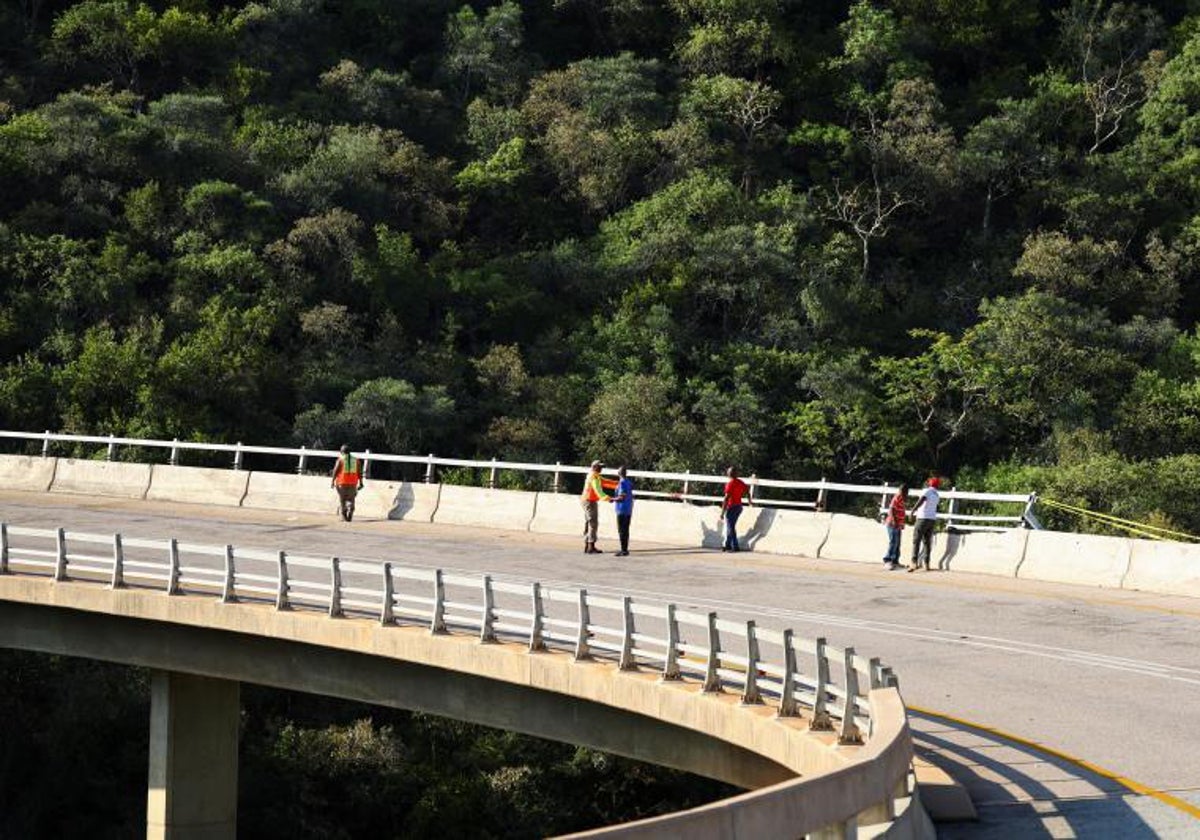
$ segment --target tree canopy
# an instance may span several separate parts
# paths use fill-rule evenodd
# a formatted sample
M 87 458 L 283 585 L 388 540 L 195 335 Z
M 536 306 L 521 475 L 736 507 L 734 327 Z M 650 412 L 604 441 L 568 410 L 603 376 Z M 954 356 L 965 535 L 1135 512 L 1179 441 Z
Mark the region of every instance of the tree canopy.
M 1078 460 L 1172 482 L 1188 472 L 1198 439 L 1197 323 L 1200 319 L 1200 17 L 1188 3 L 1085 0 L 785 4 L 774 0 L 564 0 L 546 4 L 297 0 L 61 0 L 3 5 L 0 25 L 0 427 L 322 445 L 567 461 L 628 459 L 633 466 L 716 471 L 727 463 L 775 476 L 914 480 L 930 469 L 1006 489 L 1019 476 L 1074 501 L 1108 506 L 1104 489 L 1062 478 Z M 1151 493 L 1130 513 L 1200 530 L 1200 507 Z

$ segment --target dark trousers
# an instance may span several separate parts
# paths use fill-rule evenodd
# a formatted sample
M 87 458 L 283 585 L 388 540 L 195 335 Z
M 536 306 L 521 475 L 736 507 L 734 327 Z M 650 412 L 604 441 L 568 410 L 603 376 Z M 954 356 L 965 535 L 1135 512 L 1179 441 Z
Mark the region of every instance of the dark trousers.
M 743 509 L 741 505 L 737 505 L 726 508 L 725 515 L 726 531 L 723 546 L 727 550 L 739 551 L 740 547 L 736 531 L 736 525 Z
M 936 520 L 932 519 L 917 519 L 914 530 L 912 563 L 914 567 L 920 565 L 923 546 L 924 563 L 926 567 L 930 566 L 932 555 L 932 541 Z
M 629 514 L 617 514 L 616 519 L 620 545 L 620 550 L 624 552 L 628 551 L 629 538 L 631 518 L 631 513 Z

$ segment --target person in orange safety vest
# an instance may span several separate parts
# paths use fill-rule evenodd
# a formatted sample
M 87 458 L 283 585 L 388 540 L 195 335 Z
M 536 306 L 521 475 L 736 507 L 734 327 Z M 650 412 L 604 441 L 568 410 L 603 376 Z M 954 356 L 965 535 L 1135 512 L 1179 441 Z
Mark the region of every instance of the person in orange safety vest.
M 596 547 L 598 528 L 598 504 L 601 500 L 612 502 L 613 498 L 608 491 L 616 487 L 616 481 L 602 478 L 601 473 L 604 464 L 598 460 L 592 462 L 590 470 L 586 477 L 581 495 L 581 503 L 584 513 L 584 534 L 585 538 L 584 553 L 591 554 L 602 553 Z
M 332 472 L 331 487 L 336 488 L 339 498 L 338 512 L 340 518 L 345 521 L 351 521 L 353 516 L 357 492 L 364 484 L 361 461 L 351 453 L 348 445 L 343 445 Z

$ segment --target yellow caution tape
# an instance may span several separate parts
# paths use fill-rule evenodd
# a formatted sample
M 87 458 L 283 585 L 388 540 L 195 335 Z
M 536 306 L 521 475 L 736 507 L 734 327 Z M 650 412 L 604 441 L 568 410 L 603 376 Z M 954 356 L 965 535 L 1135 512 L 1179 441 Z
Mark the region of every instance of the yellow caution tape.
M 1193 541 L 1200 541 L 1200 537 L 1190 534 L 1134 521 L 1060 502 L 1044 497 L 1039 496 L 1037 501 L 1042 504 L 1101 521 L 1110 526 L 1153 539 L 1167 539 L 1174 538 Z

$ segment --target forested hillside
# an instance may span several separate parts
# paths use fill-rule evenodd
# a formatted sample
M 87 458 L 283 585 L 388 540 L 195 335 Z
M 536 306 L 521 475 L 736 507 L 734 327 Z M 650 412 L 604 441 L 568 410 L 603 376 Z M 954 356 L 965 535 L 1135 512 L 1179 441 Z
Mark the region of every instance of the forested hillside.
M 772 476 L 915 480 L 934 468 L 974 488 L 1037 489 L 1105 510 L 1200 530 L 1200 337 L 1200 9 L 1193 0 L 1127 3 L 1014 0 L 892 0 L 886 3 L 771 0 L 552 0 L 465 5 L 459 0 L 269 0 L 259 3 L 5 0 L 0 22 L 0 428 L 370 447 L 377 450 L 578 462 L 596 455 L 638 466 L 712 471 L 729 462 Z

